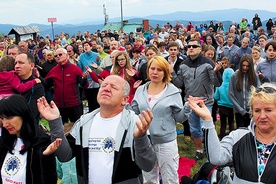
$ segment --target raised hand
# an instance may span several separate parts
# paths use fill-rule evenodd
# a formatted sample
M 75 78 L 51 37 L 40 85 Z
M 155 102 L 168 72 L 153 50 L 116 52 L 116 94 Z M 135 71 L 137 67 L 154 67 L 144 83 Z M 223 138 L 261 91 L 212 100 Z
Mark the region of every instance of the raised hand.
M 258 75 L 260 79 L 261 79 L 265 77 L 263 74 L 263 72 L 262 74 L 259 70 L 258 73 Z
M 204 120 L 212 120 L 212 117 L 210 111 L 208 109 L 205 105 L 204 100 L 202 100 L 199 98 L 194 97 L 190 96 L 188 98 L 189 105 L 192 110 L 199 116 Z
M 53 101 L 50 102 L 50 106 L 48 103 L 46 99 L 44 98 L 46 97 L 42 97 L 37 100 L 37 106 L 40 113 L 45 119 L 49 121 L 49 120 L 53 120 L 58 118 L 60 117 L 60 113 L 57 107 Z
M 140 122 L 136 122 L 136 126 L 137 126 L 136 130 L 134 132 L 134 136 L 135 138 L 144 137 L 142 136 L 146 135 L 147 130 L 149 129 L 150 123 L 153 117 L 152 113 L 148 108 L 146 111 L 142 111 L 142 114 L 139 114 L 139 116 Z
M 138 80 L 134 83 L 133 88 L 136 89 L 141 85 L 142 81 L 143 80 Z
M 127 74 L 130 76 L 134 76 L 135 74 L 136 73 L 132 70 L 128 69 L 126 69 Z
M 98 68 L 98 65 L 95 63 L 93 62 L 89 65 L 96 69 Z
M 58 138 L 50 144 L 43 152 L 43 155 L 49 155 L 53 153 L 57 150 L 60 145 L 62 141 L 62 139 L 60 138 Z
M 41 83 L 41 80 L 38 78 L 35 79 L 36 83 Z
M 89 66 L 85 66 L 87 72 L 91 73 L 92 71 L 90 67 Z M 92 64 L 91 63 L 91 65 L 92 65 Z

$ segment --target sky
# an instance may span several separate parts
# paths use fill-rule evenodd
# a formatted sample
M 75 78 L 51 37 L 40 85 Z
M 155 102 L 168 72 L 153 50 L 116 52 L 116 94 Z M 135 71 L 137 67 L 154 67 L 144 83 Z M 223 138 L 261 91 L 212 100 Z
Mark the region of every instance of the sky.
M 48 18 L 56 18 L 58 24 L 67 24 L 79 22 L 79 23 L 100 21 L 104 22 L 103 8 L 103 4 L 105 4 L 106 12 L 110 19 L 113 18 L 117 18 L 121 16 L 121 1 L 123 5 L 123 17 L 144 17 L 150 15 L 172 13 L 178 11 L 190 11 L 195 12 L 213 10 L 220 10 L 234 8 L 239 8 L 255 10 L 265 10 L 275 12 L 276 4 L 271 4 L 273 0 L 262 0 L 264 1 L 257 0 L 0 0 L 0 9 L 1 15 L 0 24 L 4 24 L 27 25 L 31 23 L 48 24 Z

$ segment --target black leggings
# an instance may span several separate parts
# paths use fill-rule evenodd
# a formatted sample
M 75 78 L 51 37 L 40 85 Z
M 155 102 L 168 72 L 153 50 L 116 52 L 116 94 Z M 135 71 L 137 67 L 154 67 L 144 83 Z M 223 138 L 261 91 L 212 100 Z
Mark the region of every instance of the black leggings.
M 243 116 L 239 113 L 235 113 L 236 121 L 237 128 L 244 127 L 248 127 L 250 123 L 250 121 L 251 119 L 249 114 L 247 113 Z
M 63 124 L 69 122 L 69 121 L 74 123 L 75 122 L 78 120 L 83 113 L 83 106 L 82 104 L 77 106 L 65 108 L 59 108 L 60 114 L 61 115 Z

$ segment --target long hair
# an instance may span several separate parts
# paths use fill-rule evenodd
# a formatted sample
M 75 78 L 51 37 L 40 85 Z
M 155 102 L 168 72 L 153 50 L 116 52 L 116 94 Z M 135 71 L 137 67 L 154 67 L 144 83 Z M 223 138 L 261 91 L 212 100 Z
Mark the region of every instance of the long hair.
M 0 117 L 3 118 L 7 118 L 15 116 L 20 116 L 22 119 L 22 125 L 20 131 L 20 137 L 24 144 L 24 148 L 19 152 L 22 154 L 27 151 L 28 148 L 33 144 L 36 137 L 36 125 L 33 117 L 32 116 L 31 111 L 25 98 L 20 95 L 14 95 L 11 96 L 4 99 L 0 100 Z M 17 135 L 12 135 L 3 127 L 2 129 L 1 142 L 5 149 L 6 149 L 11 153 L 14 148 L 16 139 L 17 139 Z
M 247 73 L 248 77 L 248 81 L 247 90 L 250 90 L 251 86 L 252 86 L 256 87 L 257 81 L 256 73 L 255 72 L 254 68 L 253 59 L 251 55 L 245 54 L 245 56 L 244 54 L 240 60 L 238 73 L 237 71 L 237 77 L 236 88 L 238 92 L 242 91 L 243 82 L 243 78 L 246 74 L 243 73 L 242 68 L 243 62 L 245 61 L 249 63 L 249 68 Z
M 126 60 L 126 64 L 123 69 L 124 71 L 125 80 L 129 82 L 130 82 L 131 76 L 130 76 L 127 74 L 126 69 L 127 69 L 131 70 L 132 68 L 130 64 L 130 59 L 127 53 L 128 52 L 122 51 L 118 51 L 116 54 L 114 60 L 115 58 L 115 61 L 113 69 L 112 74 L 119 75 L 120 75 L 120 68 L 121 68 L 118 62 L 118 57 L 122 55 L 124 56 Z

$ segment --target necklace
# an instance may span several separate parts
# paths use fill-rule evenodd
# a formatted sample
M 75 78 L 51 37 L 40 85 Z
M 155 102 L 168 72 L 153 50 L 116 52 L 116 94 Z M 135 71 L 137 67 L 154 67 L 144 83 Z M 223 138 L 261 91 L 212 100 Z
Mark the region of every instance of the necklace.
M 264 138 L 262 134 L 261 134 L 259 130 L 257 130 L 258 135 L 264 140 L 265 140 L 267 139 L 265 138 Z M 276 133 L 272 138 L 270 142 L 266 144 L 270 144 L 273 143 L 275 138 L 276 138 Z M 261 142 L 263 141 L 258 140 Z M 256 136 L 256 138 L 257 138 L 257 137 Z M 267 141 L 265 141 L 265 142 L 266 142 Z

